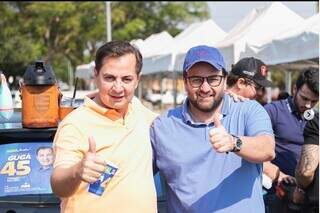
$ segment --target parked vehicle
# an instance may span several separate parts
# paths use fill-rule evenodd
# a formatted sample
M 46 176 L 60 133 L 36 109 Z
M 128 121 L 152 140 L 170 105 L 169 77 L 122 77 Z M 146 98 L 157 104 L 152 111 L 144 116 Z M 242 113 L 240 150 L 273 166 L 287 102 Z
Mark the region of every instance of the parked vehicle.
M 24 145 L 25 143 L 42 144 L 52 143 L 55 134 L 56 128 L 45 128 L 35 129 L 23 128 L 21 124 L 21 112 L 17 109 L 9 119 L 6 119 L 0 116 L 0 149 L 4 155 L 0 159 L 0 170 L 4 171 L 2 167 L 8 163 L 5 153 L 10 153 L 14 151 L 20 152 L 19 147 Z M 24 193 L 22 189 L 15 195 L 6 196 L 0 187 L 0 212 L 25 213 L 34 213 L 38 212 L 55 213 L 60 212 L 60 201 L 53 193 L 44 193 L 32 194 Z M 166 213 L 166 196 L 163 179 L 162 180 L 158 172 L 154 177 L 154 180 L 157 192 L 158 204 L 158 213 Z M 6 179 L 3 174 L 1 174 L 0 181 L 0 185 L 4 188 L 6 183 Z M 13 150 L 12 146 L 16 147 Z M 17 183 L 19 183 L 19 179 Z

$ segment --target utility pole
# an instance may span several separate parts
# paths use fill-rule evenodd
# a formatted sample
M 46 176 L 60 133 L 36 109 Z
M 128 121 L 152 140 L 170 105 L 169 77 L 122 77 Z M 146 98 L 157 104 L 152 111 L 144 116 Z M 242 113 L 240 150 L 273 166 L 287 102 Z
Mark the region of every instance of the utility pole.
M 107 42 L 110 42 L 112 40 L 111 21 L 111 3 L 110 1 L 106 1 L 106 28 L 107 32 L 106 30 L 107 36 Z
M 74 81 L 74 74 L 73 72 L 71 63 L 69 59 L 66 59 L 68 70 L 68 74 L 69 86 L 69 90 L 70 90 L 72 91 L 74 87 L 73 83 Z

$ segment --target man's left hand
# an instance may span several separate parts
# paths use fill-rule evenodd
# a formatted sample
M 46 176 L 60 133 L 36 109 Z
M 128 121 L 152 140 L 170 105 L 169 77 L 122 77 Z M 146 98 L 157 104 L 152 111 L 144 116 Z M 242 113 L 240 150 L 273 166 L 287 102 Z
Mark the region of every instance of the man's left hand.
M 218 116 L 215 116 L 214 121 L 214 125 L 216 126 L 209 131 L 210 141 L 213 147 L 217 152 L 222 153 L 231 151 L 234 147 L 234 140 L 233 136 L 229 134 L 221 123 L 220 118 L 219 120 Z

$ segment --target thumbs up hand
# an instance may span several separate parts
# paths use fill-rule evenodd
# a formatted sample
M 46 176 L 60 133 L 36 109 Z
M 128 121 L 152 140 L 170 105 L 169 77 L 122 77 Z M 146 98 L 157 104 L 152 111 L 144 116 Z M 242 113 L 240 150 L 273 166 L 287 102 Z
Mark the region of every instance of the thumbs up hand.
M 85 155 L 80 164 L 80 167 L 78 173 L 78 174 L 83 182 L 84 181 L 88 183 L 92 183 L 98 180 L 99 177 L 103 174 L 106 167 L 106 163 L 101 157 L 96 154 L 96 145 L 95 141 L 91 135 L 88 140 L 89 146 L 88 152 Z
M 234 147 L 234 140 L 233 136 L 228 133 L 225 129 L 220 120 L 218 117 L 219 116 L 215 116 L 213 120 L 214 120 L 214 126 L 216 126 L 209 131 L 210 141 L 213 147 L 217 152 L 222 153 L 231 151 Z

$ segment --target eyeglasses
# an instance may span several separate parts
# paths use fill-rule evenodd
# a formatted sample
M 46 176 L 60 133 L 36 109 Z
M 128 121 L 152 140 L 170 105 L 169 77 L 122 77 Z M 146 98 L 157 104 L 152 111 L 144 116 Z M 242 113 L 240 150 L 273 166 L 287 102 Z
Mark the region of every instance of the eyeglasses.
M 264 87 L 260 85 L 255 83 L 256 82 L 254 82 L 250 80 L 246 79 L 247 84 L 248 84 L 254 87 L 256 91 L 262 90 L 263 88 Z
M 213 75 L 211 76 L 206 77 L 196 76 L 191 76 L 187 77 L 191 86 L 195 88 L 197 88 L 201 86 L 204 82 L 205 78 L 207 82 L 211 87 L 216 87 L 220 85 L 222 80 L 223 77 L 224 79 L 224 76 L 218 75 Z

